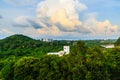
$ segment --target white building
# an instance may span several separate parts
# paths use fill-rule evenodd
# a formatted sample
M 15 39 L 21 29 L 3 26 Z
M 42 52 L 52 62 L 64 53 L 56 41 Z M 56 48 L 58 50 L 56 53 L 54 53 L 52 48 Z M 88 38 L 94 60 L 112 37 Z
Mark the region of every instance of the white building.
M 54 40 L 46 38 L 45 38 L 40 39 L 44 42 L 52 42 Z
M 114 44 L 108 44 L 106 45 L 101 45 L 102 47 L 107 48 L 114 48 L 115 47 Z
M 62 56 L 68 54 L 69 54 L 70 50 L 70 46 L 64 46 L 63 49 L 63 51 L 55 52 L 49 52 L 48 55 L 55 55 Z
M 69 54 L 70 50 L 70 46 L 64 46 L 63 49 L 64 47 L 64 52 L 66 52 L 66 54 Z

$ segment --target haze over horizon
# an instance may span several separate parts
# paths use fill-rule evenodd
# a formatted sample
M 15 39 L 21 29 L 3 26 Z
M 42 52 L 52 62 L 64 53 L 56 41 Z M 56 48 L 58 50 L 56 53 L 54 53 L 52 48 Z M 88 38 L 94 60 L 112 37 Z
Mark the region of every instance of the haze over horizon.
M 107 38 L 112 39 L 117 39 L 120 35 L 120 15 L 119 17 L 120 11 L 120 1 L 116 0 L 69 0 L 23 0 L 25 1 L 19 0 L 0 0 L 0 39 L 1 39 L 14 34 L 21 34 L 29 36 L 35 38 L 43 38 L 62 39 L 103 39 L 107 37 Z

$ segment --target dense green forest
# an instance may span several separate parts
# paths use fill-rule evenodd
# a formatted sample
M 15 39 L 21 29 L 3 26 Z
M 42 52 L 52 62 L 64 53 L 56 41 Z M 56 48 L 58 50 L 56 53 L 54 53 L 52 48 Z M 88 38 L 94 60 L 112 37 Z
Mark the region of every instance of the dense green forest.
M 120 49 L 119 45 L 120 43 L 120 39 L 116 40 L 118 41 L 112 40 L 106 41 L 98 40 L 76 41 L 59 40 L 55 40 L 51 42 L 45 42 L 41 40 L 36 40 L 23 35 L 14 35 L 1 40 L 0 41 L 0 80 L 120 80 Z M 61 51 L 64 45 L 69 45 L 71 50 L 69 54 L 60 57 L 56 55 L 47 55 L 48 52 Z M 114 42 L 116 46 L 117 47 L 110 49 L 106 49 L 99 46 L 102 44 L 110 44 Z
M 10 56 L 22 57 L 23 56 L 40 56 L 45 54 L 49 52 L 49 51 L 53 52 L 56 51 L 60 51 L 64 45 L 71 45 L 71 43 L 67 43 L 69 42 L 63 40 L 61 41 L 45 42 L 41 40 L 36 40 L 23 35 L 14 35 L 9 37 L 8 37 L 2 40 L 0 40 L 0 58 L 8 58 Z

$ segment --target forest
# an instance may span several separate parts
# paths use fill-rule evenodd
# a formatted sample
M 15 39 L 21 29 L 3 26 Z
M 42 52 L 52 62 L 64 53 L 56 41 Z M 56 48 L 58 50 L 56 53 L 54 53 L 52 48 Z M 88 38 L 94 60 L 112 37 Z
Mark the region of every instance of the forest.
M 120 80 L 120 38 L 117 40 L 111 40 L 103 42 L 102 40 L 84 40 L 86 41 L 79 40 L 75 41 L 69 40 L 71 41 L 65 40 L 54 40 L 51 42 L 47 42 L 40 40 L 36 40 L 26 36 L 18 34 L 7 37 L 7 38 L 0 40 L 0 80 Z M 54 52 L 62 50 L 62 49 L 64 45 L 66 45 L 70 46 L 70 54 L 66 55 L 60 57 L 56 55 L 47 55 L 48 52 Z M 115 44 L 115 48 L 107 49 L 100 46 L 102 44 Z

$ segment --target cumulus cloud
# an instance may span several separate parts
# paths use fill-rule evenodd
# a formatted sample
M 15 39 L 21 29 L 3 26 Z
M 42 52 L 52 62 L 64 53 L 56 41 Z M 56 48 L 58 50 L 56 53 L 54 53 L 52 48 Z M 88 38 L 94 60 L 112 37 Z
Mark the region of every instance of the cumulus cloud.
M 88 17 L 83 21 L 83 20 L 79 20 L 81 19 L 81 15 L 79 15 L 88 9 L 88 7 L 84 4 L 82 3 L 78 0 L 42 0 L 38 5 L 37 10 L 37 14 L 38 22 L 43 28 L 38 30 L 39 33 L 42 34 L 50 34 L 56 36 L 64 36 L 66 35 L 64 34 L 73 36 L 75 35 L 79 36 L 83 35 L 82 36 L 87 34 L 87 35 L 91 36 L 95 35 L 96 36 L 104 36 L 106 33 L 110 35 L 113 35 L 118 33 L 119 29 L 117 25 L 112 25 L 109 20 L 100 21 L 96 19 L 97 13 L 91 14 L 90 12 L 88 16 L 85 14 L 83 15 Z
M 81 30 L 82 26 L 82 22 L 79 19 L 80 16 L 79 15 L 80 12 L 86 9 L 87 9 L 86 5 L 85 5 L 81 3 L 77 0 L 45 0 L 43 1 L 38 4 L 37 11 L 37 15 L 39 23 L 40 24 L 44 27 L 53 27 L 53 26 L 58 28 L 60 30 L 64 32 L 82 32 Z M 84 29 L 85 31 L 85 28 Z
M 95 35 L 99 35 L 97 36 L 102 35 L 108 34 L 106 35 L 111 35 L 111 36 L 118 32 L 119 29 L 117 25 L 112 25 L 109 20 L 102 21 L 98 21 L 95 17 L 96 16 L 89 16 L 88 19 L 86 19 L 84 23 L 84 27 L 86 27 L 92 32 L 92 36 L 94 34 Z
M 82 16 L 80 14 L 86 11 L 87 11 L 88 7 L 84 4 L 82 3 L 78 0 L 41 0 L 37 6 L 37 19 L 34 19 L 27 16 L 20 16 L 14 19 L 13 24 L 14 27 L 20 27 L 25 29 L 23 33 L 26 34 L 33 35 L 46 36 L 59 37 L 61 36 L 65 38 L 67 36 L 71 37 L 75 37 L 77 38 L 82 36 L 86 36 L 86 35 L 90 37 L 91 36 L 102 36 L 106 34 L 107 33 L 109 35 L 113 35 L 119 31 L 118 26 L 116 25 L 112 25 L 108 19 L 101 21 L 97 20 L 96 15 L 96 13 L 92 15 L 88 15 L 86 19 L 81 19 Z M 83 16 L 86 16 L 87 12 L 86 14 L 83 14 Z M 16 1 L 18 0 L 14 0 L 12 1 Z
M 16 18 L 15 18 L 13 22 L 13 26 L 16 27 L 22 27 L 23 28 L 28 27 L 32 27 L 36 29 L 41 28 L 43 28 L 36 22 L 38 21 L 28 18 L 30 17 L 24 16 L 20 16 Z

